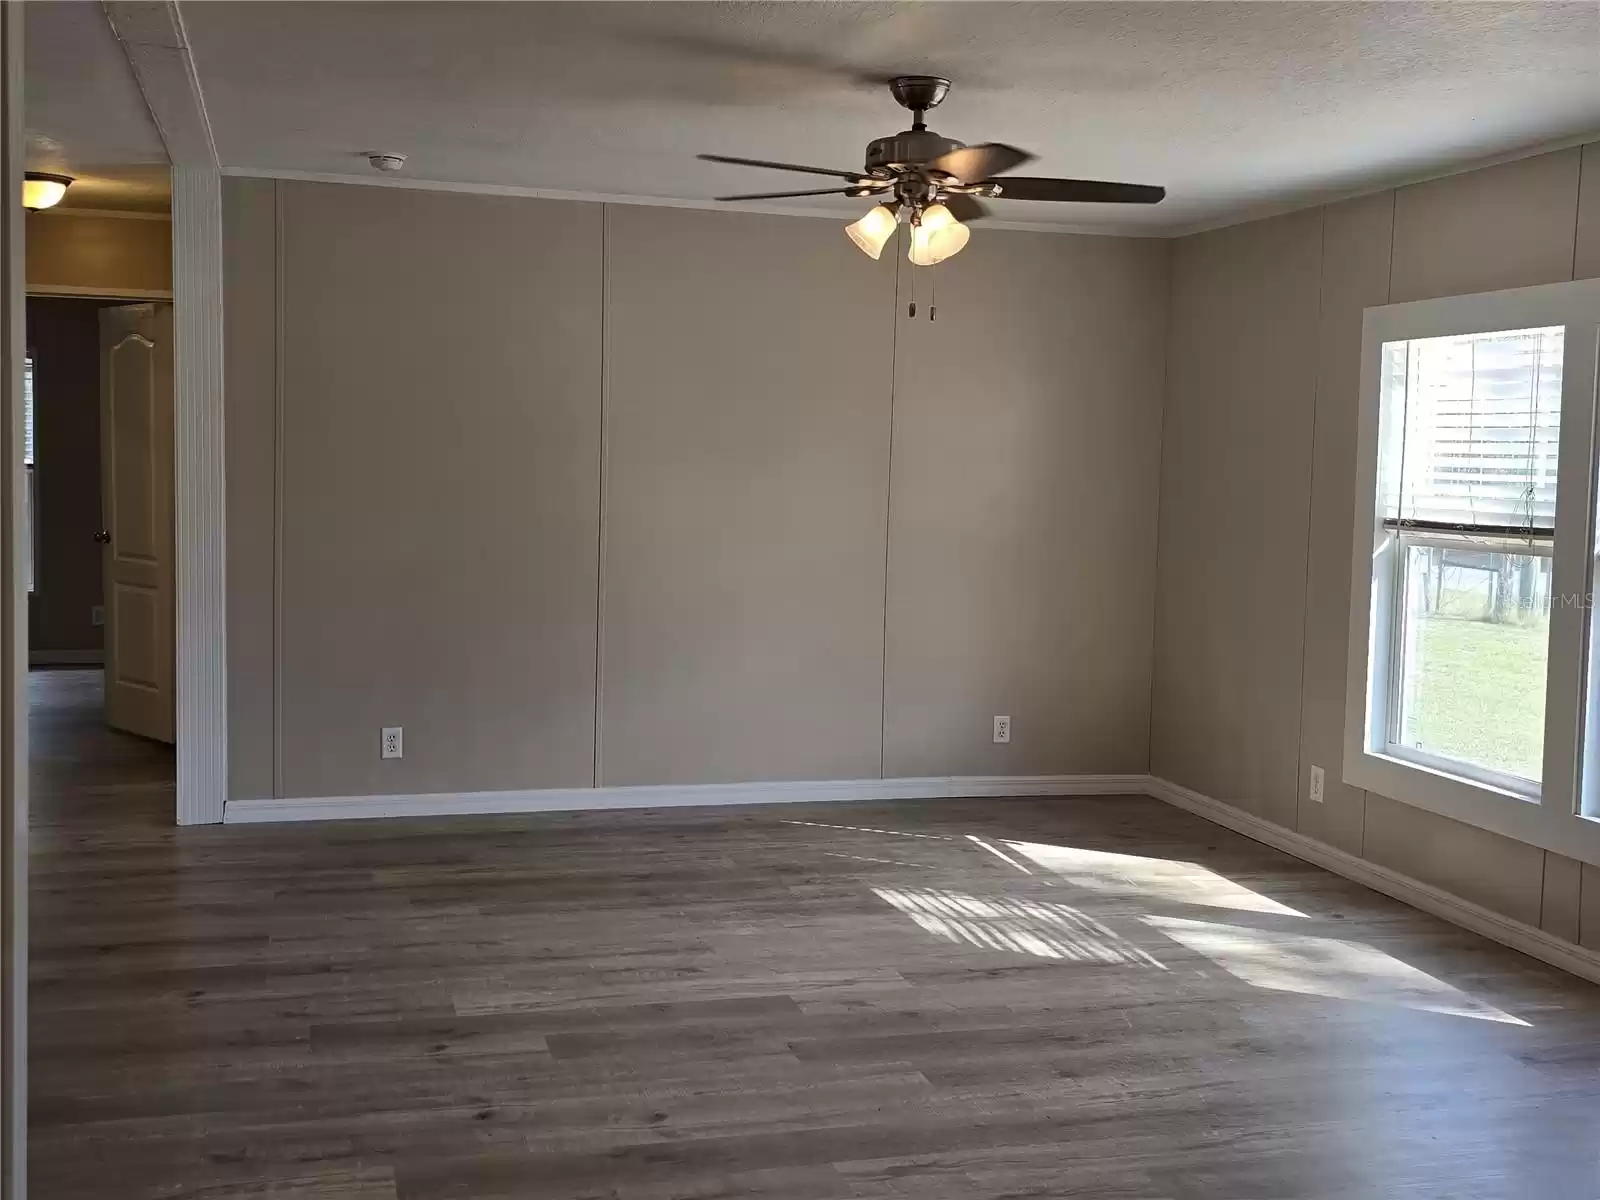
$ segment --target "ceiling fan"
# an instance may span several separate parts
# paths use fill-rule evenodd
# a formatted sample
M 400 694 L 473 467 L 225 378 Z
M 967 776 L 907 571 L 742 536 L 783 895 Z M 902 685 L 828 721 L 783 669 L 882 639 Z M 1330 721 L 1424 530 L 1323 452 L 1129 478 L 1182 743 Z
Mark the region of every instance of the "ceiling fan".
M 716 197 L 729 202 L 827 195 L 880 199 L 880 203 L 845 231 L 863 252 L 876 260 L 902 220 L 912 228 L 908 258 L 916 266 L 932 266 L 962 250 L 970 235 L 966 223 L 989 215 L 979 198 L 994 197 L 1034 201 L 1153 204 L 1165 198 L 1164 187 L 1088 180 L 1009 176 L 994 178 L 1034 159 L 1030 153 L 1002 143 L 967 145 L 926 128 L 924 114 L 942 102 L 950 90 L 948 78 L 914 75 L 893 77 L 887 84 L 896 101 L 914 114 L 911 129 L 869 142 L 862 171 L 847 171 L 765 160 L 710 154 L 698 155 L 701 160 L 830 176 L 847 181 L 847 186 L 814 190 L 775 192 Z

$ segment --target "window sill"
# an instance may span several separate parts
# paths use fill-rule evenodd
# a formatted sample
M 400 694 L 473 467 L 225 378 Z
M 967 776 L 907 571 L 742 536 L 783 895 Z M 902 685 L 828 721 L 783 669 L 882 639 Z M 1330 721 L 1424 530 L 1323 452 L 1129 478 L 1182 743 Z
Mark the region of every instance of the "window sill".
M 1428 765 L 1366 750 L 1346 754 L 1343 777 L 1347 784 L 1511 839 L 1600 866 L 1600 821 L 1548 811 L 1542 802 L 1509 790 L 1448 773 Z

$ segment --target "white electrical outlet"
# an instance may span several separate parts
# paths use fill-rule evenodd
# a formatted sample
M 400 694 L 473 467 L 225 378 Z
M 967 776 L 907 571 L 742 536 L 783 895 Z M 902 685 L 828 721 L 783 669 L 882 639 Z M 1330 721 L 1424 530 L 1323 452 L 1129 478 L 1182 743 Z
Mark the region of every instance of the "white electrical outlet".
M 91 607 L 91 622 L 92 626 L 99 627 L 103 626 L 105 622 L 105 610 L 103 605 L 96 605 Z
M 1011 718 L 1006 715 L 996 715 L 993 719 L 993 742 L 999 744 L 1009 743 L 1011 736 Z
M 381 757 L 385 759 L 398 759 L 403 757 L 403 727 L 384 727 L 381 732 Z
M 1309 768 L 1309 797 L 1311 801 L 1318 803 L 1324 803 L 1325 777 L 1324 769 L 1314 765 Z

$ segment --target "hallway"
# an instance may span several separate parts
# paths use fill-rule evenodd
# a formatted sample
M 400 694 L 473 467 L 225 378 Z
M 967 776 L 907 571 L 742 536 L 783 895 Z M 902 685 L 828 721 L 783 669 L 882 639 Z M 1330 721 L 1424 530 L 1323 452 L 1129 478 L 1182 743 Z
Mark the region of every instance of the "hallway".
M 80 834 L 111 818 L 119 828 L 129 822 L 170 827 L 174 810 L 174 755 L 171 747 L 108 730 L 104 722 L 103 671 L 96 669 L 34 669 L 28 676 L 29 702 L 30 812 L 36 852 L 49 843 L 52 830 L 71 828 Z

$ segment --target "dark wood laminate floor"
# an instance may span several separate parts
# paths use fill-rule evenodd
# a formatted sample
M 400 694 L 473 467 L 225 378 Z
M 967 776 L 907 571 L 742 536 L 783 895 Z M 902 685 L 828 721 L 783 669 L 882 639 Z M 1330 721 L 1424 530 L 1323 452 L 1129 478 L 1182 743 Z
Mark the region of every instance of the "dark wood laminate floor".
M 35 675 L 32 1182 L 34 1200 L 179 1197 L 327 1200 L 579 1200 L 1085 1197 L 1190 1200 L 1297 1198 L 1596 1200 L 1600 1187 L 1600 994 L 1588 985 L 1155 801 L 1125 798 L 844 805 L 174 830 L 168 753 L 99 729 L 95 675 Z

